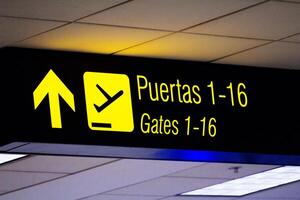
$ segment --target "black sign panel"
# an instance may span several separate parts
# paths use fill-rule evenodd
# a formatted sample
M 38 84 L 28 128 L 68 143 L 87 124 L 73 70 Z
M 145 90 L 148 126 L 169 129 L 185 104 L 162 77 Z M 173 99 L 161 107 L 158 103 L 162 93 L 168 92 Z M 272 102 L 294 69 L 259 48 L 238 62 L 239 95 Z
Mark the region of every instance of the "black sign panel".
M 4 144 L 17 141 L 22 142 L 34 142 L 68 144 L 108 145 L 113 146 L 136 147 L 169 148 L 176 149 L 225 151 L 252 153 L 262 153 L 300 155 L 300 123 L 299 119 L 300 107 L 300 71 L 279 69 L 213 64 L 199 62 L 117 56 L 16 48 L 3 48 L 1 52 L 2 87 L 1 96 L 2 117 L 0 142 Z

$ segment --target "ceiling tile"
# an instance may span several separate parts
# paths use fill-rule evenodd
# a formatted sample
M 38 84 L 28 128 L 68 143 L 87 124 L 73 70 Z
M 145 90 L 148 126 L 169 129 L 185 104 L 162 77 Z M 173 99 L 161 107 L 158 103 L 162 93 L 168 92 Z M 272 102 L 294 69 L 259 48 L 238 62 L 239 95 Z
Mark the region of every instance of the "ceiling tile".
M 123 55 L 138 56 L 147 57 L 168 58 L 175 59 L 190 60 L 209 61 L 227 55 L 252 47 L 262 44 L 264 41 L 244 39 L 211 36 L 195 34 L 190 34 L 178 33 L 170 36 L 141 45 L 120 52 L 117 54 Z
M 293 2 L 300 3 L 300 0 L 285 0 L 283 1 L 289 2 Z
M 181 194 L 181 193 L 209 186 L 227 181 L 224 179 L 206 179 L 198 178 L 166 177 L 162 177 L 157 179 L 156 179 L 149 181 L 148 181 L 134 185 L 122 188 L 122 189 L 112 191 L 107 194 L 111 194 L 136 195 L 158 195 L 167 196 Z
M 247 164 L 225 163 L 207 163 L 197 167 L 189 169 L 169 175 L 169 176 L 184 177 L 189 177 L 210 178 L 214 178 L 233 179 L 238 178 L 250 175 L 264 171 L 272 169 L 277 167 L 279 166 L 271 165 L 263 165 Z M 238 167 L 238 171 L 235 171 L 234 167 Z
M 0 191 L 0 194 L 6 193 L 10 191 Z
M 252 197 L 244 197 L 237 199 L 240 200 L 280 200 L 278 199 L 283 200 L 299 200 L 299 198 L 270 198 L 264 197 L 260 198 Z
M 277 187 L 261 191 L 260 192 L 247 195 L 246 196 L 239 199 L 240 200 L 247 200 L 254 199 L 256 200 L 260 198 L 263 199 L 267 199 L 269 198 L 270 200 L 277 199 L 286 199 L 290 200 L 292 198 L 298 199 L 300 196 L 300 189 L 299 191 L 300 185 L 300 181 L 297 182 L 293 183 L 292 183 Z
M 297 35 L 284 39 L 284 41 L 296 42 L 300 42 L 300 34 L 297 34 Z
M 280 68 L 296 69 L 300 69 L 300 58 L 299 54 L 300 50 L 300 43 L 278 42 L 273 43 L 257 48 L 237 54 L 217 61 L 216 63 L 235 64 L 240 65 L 259 66 L 263 67 Z
M 228 197 L 199 197 L 183 196 L 180 196 L 176 197 L 171 197 L 163 199 L 164 200 L 234 200 L 238 198 Z
M 43 32 L 58 26 L 62 25 L 62 23 L 46 21 L 31 20 L 21 19 L 16 19 L 10 18 L 0 17 L 0 25 L 1 29 L 0 34 L 0 44 L 4 45 L 8 45 L 17 41 L 22 40 L 33 35 Z
M 61 50 L 77 51 L 97 53 L 111 53 L 128 47 L 160 36 L 166 34 L 166 32 L 156 31 L 150 31 L 127 28 L 122 28 L 107 26 L 92 25 L 76 24 L 71 24 L 63 27 L 27 40 L 20 43 L 15 46 L 41 48 Z
M 13 143 L 9 143 L 3 146 L 0 146 L 0 151 L 4 151 L 2 152 L 6 151 L 9 151 L 10 149 L 14 149 L 27 144 L 28 143 L 22 142 L 11 142 Z
M 5 164 L 7 165 L 0 166 L 0 171 L 3 170 L 29 171 L 42 172 L 47 172 L 68 173 L 72 173 L 92 167 L 107 163 L 117 159 L 107 158 L 100 158 L 82 157 L 60 156 L 32 156 L 25 159 L 16 162 Z
M 23 17 L 44 19 L 59 20 L 64 20 L 68 21 L 77 19 L 90 14 L 104 9 L 112 6 L 119 3 L 124 2 L 124 0 L 72 0 L 65 1 L 59 0 L 42 0 L 44 1 L 36 0 L 28 0 L 24 1 L 20 0 L 0 0 L 0 15 L 5 16 L 12 16 Z
M 92 197 L 81 199 L 84 200 L 118 200 L 122 199 L 123 200 L 142 200 L 140 199 L 145 200 L 157 200 L 162 198 L 162 196 L 144 196 L 143 194 L 143 196 L 123 195 L 97 195 Z
M 160 161 L 148 160 L 129 160 L 125 159 L 85 171 L 71 175 L 55 180 L 11 193 L 0 196 L 0 199 L 10 200 L 21 199 L 35 199 L 40 196 L 44 200 L 72 200 L 90 196 L 109 191 L 118 188 L 152 179 L 178 171 L 197 166 L 197 163 L 191 162 Z
M 0 171 L 0 191 L 10 191 L 25 187 L 39 183 L 49 180 L 57 178 L 63 176 L 64 174 L 44 173 L 38 173 L 20 172 Z
M 279 39 L 287 36 L 293 34 L 300 32 L 300 25 L 299 21 L 300 11 L 300 4 L 289 3 L 276 1 L 272 1 L 265 3 L 237 13 L 206 24 L 201 25 L 191 29 L 187 30 L 187 32 L 201 33 L 234 36 L 255 38 L 270 39 Z
M 117 7 L 81 20 L 87 22 L 103 24 L 108 24 L 128 26 L 148 28 L 171 30 L 179 30 L 214 18 L 256 3 L 261 1 L 257 0 L 225 0 L 227 1 L 219 0 L 187 0 L 183 1 L 173 0 L 138 0 Z

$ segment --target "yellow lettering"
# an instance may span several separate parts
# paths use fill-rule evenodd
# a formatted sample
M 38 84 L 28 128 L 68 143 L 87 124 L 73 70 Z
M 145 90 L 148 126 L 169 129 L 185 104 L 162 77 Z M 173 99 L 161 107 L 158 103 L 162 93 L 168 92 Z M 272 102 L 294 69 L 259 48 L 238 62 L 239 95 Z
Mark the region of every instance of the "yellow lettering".
M 184 84 L 182 88 L 184 91 L 186 88 L 186 92 L 184 92 L 183 97 L 184 104 L 185 103 L 192 103 L 191 97 L 191 93 L 189 85 L 185 84 Z
M 147 120 L 150 120 L 150 118 L 149 114 L 145 113 L 141 116 L 141 120 L 140 127 L 142 132 L 145 133 L 149 133 L 150 131 L 150 124 L 149 122 L 145 122 L 145 119 L 144 119 L 146 116 Z
M 200 104 L 201 103 L 200 88 L 199 86 L 195 85 L 192 86 L 192 91 L 195 96 L 193 99 L 193 102 L 196 104 Z
M 155 101 L 168 103 L 166 102 L 175 102 L 189 104 L 199 104 L 201 103 L 200 86 L 196 85 L 185 84 L 181 84 L 180 80 L 176 78 L 176 82 L 171 83 L 163 82 L 154 82 L 148 81 L 147 77 L 146 77 L 142 75 L 137 75 L 137 83 L 138 97 L 140 101 L 141 99 L 142 101 L 142 96 L 145 96 L 143 98 L 148 98 L 148 100 L 155 102 Z
M 160 94 L 162 101 L 167 102 L 168 102 L 169 98 L 169 89 L 167 84 L 165 83 L 161 83 L 160 86 Z
M 141 117 L 140 126 L 142 132 L 145 133 L 159 134 L 164 135 L 169 135 L 171 132 L 173 135 L 177 135 L 179 132 L 177 127 L 179 122 L 177 120 L 173 120 L 167 119 L 162 115 L 161 115 L 158 117 L 152 117 L 147 113 L 143 113 Z
M 181 98 L 181 92 L 180 88 L 181 90 L 181 85 L 179 81 L 179 79 L 177 79 L 176 88 L 177 86 L 178 96 L 178 100 L 181 104 L 183 102 Z
M 152 121 L 151 132 L 155 134 L 159 133 L 159 123 L 158 119 L 154 119 L 156 118 L 152 119 L 151 123 Z
M 172 131 L 173 135 L 177 135 L 179 132 L 178 127 L 177 126 L 179 122 L 177 120 L 173 120 L 172 123 L 172 125 L 174 129 Z
M 154 90 L 155 88 L 154 92 L 153 92 L 151 82 L 149 82 L 149 89 L 150 99 L 153 101 L 159 101 L 158 87 L 157 83 L 154 83 Z M 155 94 L 155 97 L 153 97 L 153 93 Z
M 137 75 L 137 80 L 138 94 L 139 100 L 142 100 L 141 91 L 142 90 L 147 88 L 148 82 L 147 78 L 146 77 L 141 75 Z M 142 86 L 140 82 L 140 79 L 143 79 L 144 81 L 144 85 Z

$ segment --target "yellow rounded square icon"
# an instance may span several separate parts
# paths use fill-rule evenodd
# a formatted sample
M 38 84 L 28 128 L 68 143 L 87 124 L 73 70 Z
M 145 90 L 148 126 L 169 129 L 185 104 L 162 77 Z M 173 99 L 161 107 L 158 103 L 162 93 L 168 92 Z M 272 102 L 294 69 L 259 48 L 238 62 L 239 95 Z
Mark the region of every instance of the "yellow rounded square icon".
M 104 73 L 96 72 L 85 72 L 83 76 L 85 93 L 86 106 L 88 125 L 91 130 L 109 131 L 128 132 L 132 132 L 134 128 L 134 122 L 133 118 L 131 97 L 130 84 L 129 77 L 124 74 Z

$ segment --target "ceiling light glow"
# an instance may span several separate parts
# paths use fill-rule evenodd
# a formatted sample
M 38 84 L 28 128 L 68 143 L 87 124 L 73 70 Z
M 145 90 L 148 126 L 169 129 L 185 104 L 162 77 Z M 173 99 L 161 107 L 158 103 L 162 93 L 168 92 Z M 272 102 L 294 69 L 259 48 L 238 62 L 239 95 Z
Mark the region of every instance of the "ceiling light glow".
M 1 164 L 17 159 L 27 156 L 23 154 L 8 154 L 0 153 L 0 164 Z
M 255 174 L 241 178 L 229 181 L 204 188 L 199 189 L 184 193 L 180 194 L 186 196 L 243 196 L 252 193 L 271 188 L 275 187 L 300 180 L 300 167 L 294 166 L 286 166 L 282 167 Z

